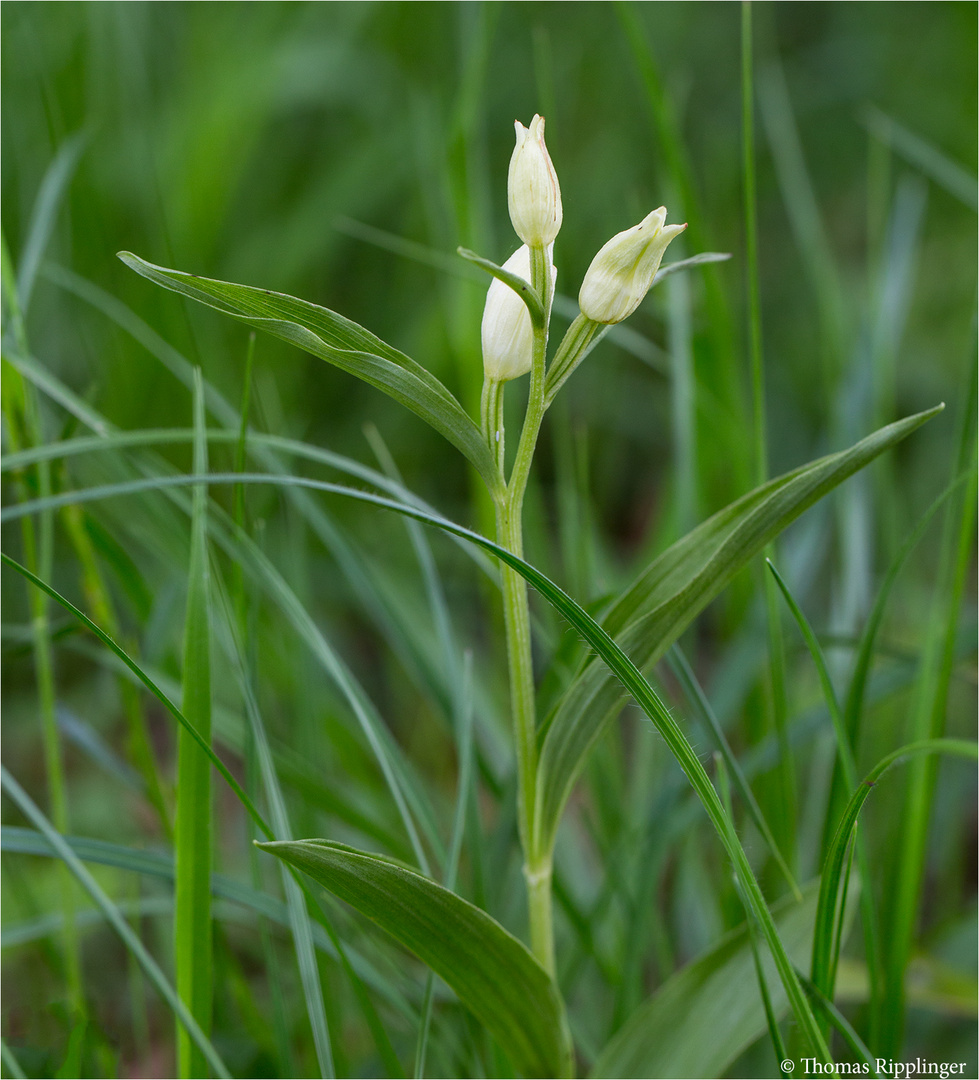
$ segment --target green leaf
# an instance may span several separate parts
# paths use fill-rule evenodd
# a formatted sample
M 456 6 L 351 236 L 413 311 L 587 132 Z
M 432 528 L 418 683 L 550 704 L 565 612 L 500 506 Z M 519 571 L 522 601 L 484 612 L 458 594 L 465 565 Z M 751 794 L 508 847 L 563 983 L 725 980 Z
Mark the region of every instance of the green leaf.
M 539 295 L 530 283 L 518 275 L 463 247 L 459 247 L 456 252 L 463 258 L 479 267 L 511 288 L 526 303 L 532 324 L 536 327 L 543 327 L 545 320 L 543 307 Z
M 760 486 L 707 520 L 658 556 L 612 608 L 601 625 L 641 669 L 658 660 L 688 625 L 752 557 L 805 510 L 847 478 L 941 411 L 942 405 L 880 429 L 847 450 L 821 458 Z M 545 722 L 539 765 L 537 817 L 537 840 L 540 850 L 550 850 L 564 806 L 587 755 L 605 727 L 627 700 L 621 686 L 605 666 L 590 660 Z
M 380 926 L 418 956 L 455 991 L 459 998 L 496 1038 L 522 1076 L 535 1077 L 568 1077 L 572 1072 L 571 1046 L 562 1003 L 556 985 L 526 947 L 483 911 L 429 879 L 393 861 L 324 840 L 264 843 L 257 845 L 298 868 Z
M 731 1062 L 767 1030 L 766 1016 L 755 973 L 748 927 L 745 923 L 671 977 L 635 1011 L 607 1045 L 589 1075 L 596 1078 L 712 1077 L 722 1075 Z M 802 904 L 789 898 L 773 908 L 779 934 L 789 956 L 797 966 L 804 966 L 811 945 L 817 904 L 818 883 L 806 887 Z M 763 971 L 771 989 L 772 1009 L 777 1017 L 786 1013 L 787 1001 L 769 953 L 763 951 Z
M 650 290 L 660 283 L 667 277 L 675 273 L 688 270 L 697 266 L 726 261 L 732 257 L 731 253 L 711 252 L 703 252 L 696 255 L 671 263 L 665 264 L 658 270 L 651 283 Z
M 478 428 L 453 395 L 430 372 L 359 325 L 326 308 L 290 296 L 257 288 L 213 280 L 153 265 L 128 252 L 120 252 L 120 259 L 141 275 L 158 284 L 291 343 L 377 387 L 417 414 L 459 449 L 482 476 L 492 492 L 500 492 L 503 481 L 493 457 Z
M 205 1033 L 210 1031 L 213 993 L 210 878 L 213 853 L 210 759 L 184 727 L 178 732 L 177 798 L 174 839 L 176 872 L 174 930 L 177 991 Z M 201 485 L 194 488 L 187 603 L 184 638 L 182 694 L 182 711 L 204 739 L 210 741 L 211 711 L 209 587 L 207 537 L 207 488 Z M 199 476 L 207 473 L 207 449 L 202 378 L 199 369 L 195 374 L 194 415 L 194 473 Z M 207 1063 L 179 1022 L 177 1028 L 179 1076 L 186 1077 L 201 1075 Z
M 832 999 L 835 968 L 833 953 L 840 891 L 843 884 L 847 850 L 862 807 L 879 779 L 892 767 L 905 760 L 933 754 L 947 754 L 975 759 L 979 756 L 979 749 L 974 742 L 951 739 L 928 739 L 905 745 L 882 759 L 853 791 L 826 856 L 821 877 L 812 959 L 812 982 L 827 998 Z

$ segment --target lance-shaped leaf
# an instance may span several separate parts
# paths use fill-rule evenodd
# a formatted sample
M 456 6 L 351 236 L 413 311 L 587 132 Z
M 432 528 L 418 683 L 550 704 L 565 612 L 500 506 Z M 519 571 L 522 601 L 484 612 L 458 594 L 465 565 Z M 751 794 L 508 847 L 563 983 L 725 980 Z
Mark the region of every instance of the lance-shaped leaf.
M 809 506 L 940 411 L 940 406 L 886 426 L 846 450 L 817 460 L 762 485 L 711 517 L 657 557 L 609 611 L 602 626 L 638 666 L 645 669 L 658 660 L 689 624 L 749 560 Z M 548 718 L 543 734 L 539 767 L 536 836 L 538 851 L 550 851 L 563 808 L 591 747 L 627 699 L 621 685 L 603 664 L 591 657 Z
M 327 308 L 293 297 L 263 289 L 209 279 L 183 272 L 156 266 L 128 252 L 120 252 L 120 259 L 147 279 L 287 341 L 377 387 L 421 417 L 460 450 L 482 476 L 492 491 L 498 491 L 503 483 L 493 457 L 478 428 L 449 390 L 429 371 L 364 328 Z
M 257 845 L 307 873 L 313 879 L 372 920 L 420 958 L 453 989 L 458 997 L 494 1036 L 523 1077 L 571 1077 L 571 1045 L 562 1001 L 554 982 L 526 947 L 481 909 L 425 877 L 393 861 L 325 840 L 305 840 L 267 843 Z

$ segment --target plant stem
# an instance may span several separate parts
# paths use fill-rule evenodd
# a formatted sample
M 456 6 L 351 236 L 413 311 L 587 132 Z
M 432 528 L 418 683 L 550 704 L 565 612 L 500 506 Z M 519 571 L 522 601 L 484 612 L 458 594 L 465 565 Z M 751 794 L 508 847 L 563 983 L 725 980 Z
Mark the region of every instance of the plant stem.
M 518 773 L 518 824 L 527 884 L 531 950 L 550 974 L 555 973 L 551 896 L 551 855 L 538 851 L 534 833 L 537 760 L 536 710 L 528 590 L 525 580 L 507 565 L 501 569 L 511 700 Z M 523 500 L 545 407 L 545 378 L 547 333 L 553 290 L 549 253 L 543 248 L 531 248 L 531 282 L 543 302 L 545 317 L 543 325 L 534 329 L 533 355 L 528 403 L 511 477 L 504 495 L 496 500 L 497 541 L 519 557 L 523 552 L 522 517 Z M 502 465 L 502 387 L 487 379 L 483 399 L 483 426 Z

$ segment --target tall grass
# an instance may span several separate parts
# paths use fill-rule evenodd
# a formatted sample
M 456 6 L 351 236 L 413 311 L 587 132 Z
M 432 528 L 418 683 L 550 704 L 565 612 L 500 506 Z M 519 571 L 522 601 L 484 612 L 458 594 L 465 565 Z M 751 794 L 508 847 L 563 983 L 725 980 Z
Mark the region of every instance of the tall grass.
M 780 1076 L 783 1059 L 962 1061 L 975 1074 L 975 460 L 975 9 L 967 5 L 12 5 L 3 5 L 4 820 L 2 1070 L 8 1076 L 511 1076 Z M 458 246 L 501 264 L 517 245 L 505 209 L 512 122 L 542 110 L 564 200 L 546 380 L 511 382 L 498 406 L 509 437 L 497 457 L 464 427 L 480 415 L 479 321 L 489 277 Z M 666 277 L 628 322 L 612 328 L 565 384 L 554 351 L 577 314 L 577 285 L 597 248 L 662 202 L 690 227 L 666 258 L 731 253 Z M 240 322 L 275 300 L 230 289 L 214 313 L 203 281 L 151 272 L 161 289 L 114 258 L 119 249 L 199 275 L 305 298 L 358 323 L 317 327 L 359 353 L 339 368 Z M 403 409 L 367 356 L 387 344 L 412 358 L 461 402 L 459 416 L 428 397 Z M 518 435 L 533 395 L 547 407 L 532 466 Z M 501 500 L 515 460 L 520 499 Z

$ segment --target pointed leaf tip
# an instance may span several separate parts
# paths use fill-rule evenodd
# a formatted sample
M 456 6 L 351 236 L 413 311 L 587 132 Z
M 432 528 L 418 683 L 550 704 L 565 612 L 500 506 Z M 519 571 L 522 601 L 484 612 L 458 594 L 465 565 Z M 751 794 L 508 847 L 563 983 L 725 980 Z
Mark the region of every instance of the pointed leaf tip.
M 503 1047 L 521 1075 L 532 1077 L 569 1077 L 572 1072 L 572 1050 L 562 1001 L 555 983 L 526 947 L 480 908 L 403 864 L 337 843 L 313 840 L 256 843 L 260 847 L 299 869 L 381 927 L 440 976 Z

